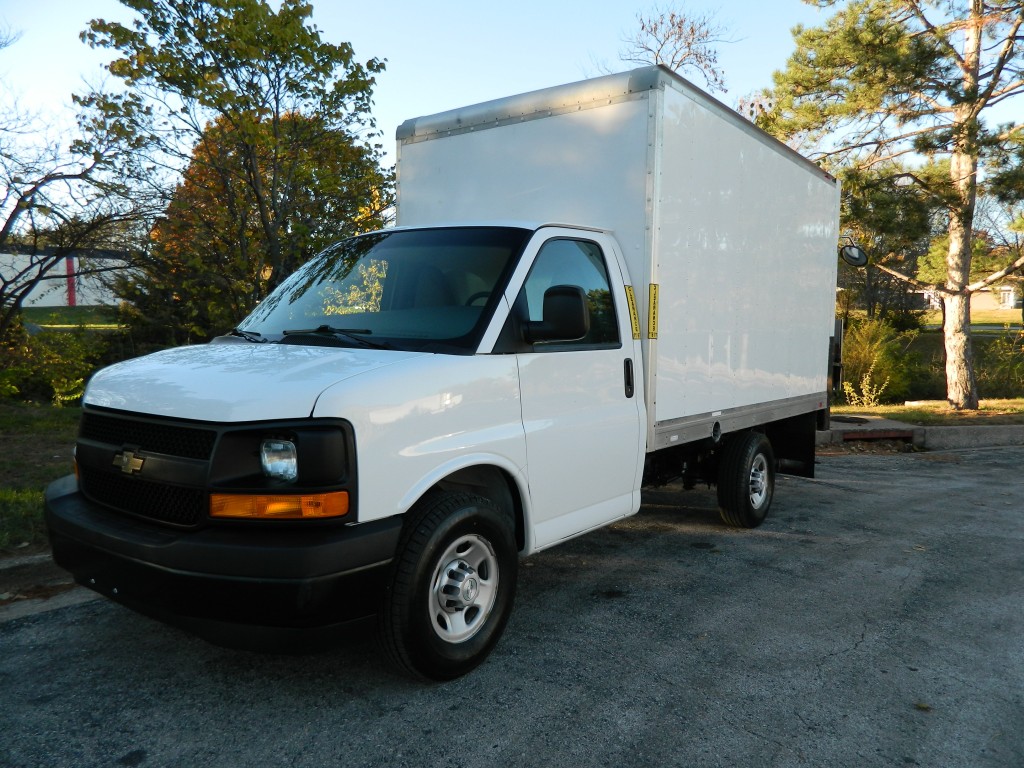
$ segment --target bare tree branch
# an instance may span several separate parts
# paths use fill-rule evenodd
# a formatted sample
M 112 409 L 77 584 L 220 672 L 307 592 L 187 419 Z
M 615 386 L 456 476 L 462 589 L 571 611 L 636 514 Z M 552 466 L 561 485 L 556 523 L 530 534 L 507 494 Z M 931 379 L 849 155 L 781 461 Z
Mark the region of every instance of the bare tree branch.
M 677 72 L 693 69 L 703 77 L 709 90 L 721 92 L 725 91 L 724 73 L 718 65 L 717 44 L 731 41 L 726 35 L 726 29 L 718 24 L 713 15 L 708 13 L 690 14 L 680 8 L 655 6 L 650 13 L 637 15 L 638 30 L 623 40 L 627 47 L 619 53 L 623 61 L 638 64 L 661 64 Z
M 952 293 L 943 286 L 926 283 L 892 269 L 884 265 L 876 263 L 872 265 L 877 269 L 919 289 L 931 291 L 946 294 Z

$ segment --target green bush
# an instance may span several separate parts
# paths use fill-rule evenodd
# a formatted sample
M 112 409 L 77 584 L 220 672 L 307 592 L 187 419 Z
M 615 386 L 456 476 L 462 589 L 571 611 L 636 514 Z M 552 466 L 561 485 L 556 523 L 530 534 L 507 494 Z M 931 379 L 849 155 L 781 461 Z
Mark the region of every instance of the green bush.
M 866 318 L 852 323 L 846 329 L 843 342 L 843 389 L 849 404 L 872 404 L 902 402 L 915 394 L 915 383 L 929 378 L 928 368 L 917 354 L 908 351 L 918 334 L 915 330 L 898 330 L 885 320 Z
M 922 345 L 914 344 L 914 363 L 911 367 L 911 380 L 909 389 L 906 396 L 906 400 L 944 400 L 946 396 L 946 383 L 943 345 L 940 333 L 938 334 L 937 350 L 934 344 Z M 919 336 L 918 341 L 923 337 Z
M 979 392 L 988 398 L 1012 398 L 1024 395 L 1024 331 L 1018 331 L 1015 335 L 1007 328 L 1005 333 L 987 344 L 976 346 L 976 375 Z
M 8 341 L 0 350 L 0 397 L 51 403 L 58 407 L 76 402 L 81 398 L 88 378 L 103 358 L 107 346 L 104 337 L 81 326 L 71 330 L 57 330 L 41 331 L 32 336 L 19 327 L 11 334 Z
M 874 379 L 874 373 L 875 363 L 872 364 L 856 386 L 849 381 L 842 381 L 842 387 L 846 404 L 855 407 L 875 408 L 882 403 L 884 393 L 889 383 L 889 379 L 879 382 Z
M 37 548 L 46 544 L 47 540 L 46 527 L 41 513 L 44 495 L 42 490 L 0 488 L 0 551 L 13 550 L 28 546 Z

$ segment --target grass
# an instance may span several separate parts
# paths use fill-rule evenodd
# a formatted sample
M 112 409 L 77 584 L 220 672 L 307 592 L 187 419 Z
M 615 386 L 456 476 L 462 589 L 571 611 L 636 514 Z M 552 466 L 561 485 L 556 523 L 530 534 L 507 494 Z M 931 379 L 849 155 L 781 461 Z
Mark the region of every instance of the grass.
M 1013 399 L 982 399 L 978 411 L 955 411 L 944 401 L 926 401 L 912 402 L 902 405 L 886 405 L 869 408 L 856 408 L 848 406 L 832 406 L 832 412 L 836 414 L 877 416 L 923 426 L 943 426 L 1024 425 L 1024 397 Z
M 71 472 L 73 468 L 72 454 L 80 411 L 76 408 L 57 408 L 0 402 L 0 434 L 5 450 L 0 456 L 0 552 L 33 551 L 46 547 L 47 539 L 42 517 L 43 490 L 47 484 Z
M 23 551 L 30 552 L 38 551 L 46 546 L 46 532 L 42 517 L 43 491 L 0 488 L 0 553 Z
M 1007 326 L 1018 329 L 1022 327 L 1022 314 L 1020 309 L 1003 310 L 999 309 L 982 310 L 972 309 L 971 314 L 971 321 L 972 327 L 977 325 L 992 326 Z M 924 324 L 941 326 L 943 313 L 939 310 L 932 310 L 925 313 L 923 319 Z
M 98 306 L 77 306 L 75 307 L 26 307 L 22 309 L 23 320 L 27 323 L 49 328 L 71 328 L 83 325 L 88 328 L 99 330 L 107 330 L 119 328 L 116 319 L 116 307 Z

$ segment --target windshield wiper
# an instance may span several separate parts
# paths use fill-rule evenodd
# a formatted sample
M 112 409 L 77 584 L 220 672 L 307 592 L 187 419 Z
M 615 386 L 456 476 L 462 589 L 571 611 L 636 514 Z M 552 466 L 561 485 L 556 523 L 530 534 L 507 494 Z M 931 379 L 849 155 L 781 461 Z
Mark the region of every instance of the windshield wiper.
M 240 337 L 255 343 L 266 343 L 267 339 L 257 332 L 248 331 L 237 328 L 235 328 L 228 332 L 229 335 Z
M 323 335 L 340 336 L 364 346 L 372 348 L 383 349 L 388 347 L 384 344 L 374 342 L 361 337 L 374 333 L 371 329 L 348 328 L 340 328 L 324 324 L 312 329 L 287 329 L 282 332 L 284 336 L 301 335 Z

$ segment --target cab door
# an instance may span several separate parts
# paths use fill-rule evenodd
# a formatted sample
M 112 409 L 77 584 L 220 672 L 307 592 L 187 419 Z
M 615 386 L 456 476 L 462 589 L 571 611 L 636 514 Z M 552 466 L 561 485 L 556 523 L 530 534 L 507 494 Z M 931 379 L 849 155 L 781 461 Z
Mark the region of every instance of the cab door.
M 639 506 L 639 485 L 644 449 L 641 436 L 642 390 L 639 380 L 639 343 L 634 343 L 619 265 L 611 252 L 615 242 L 600 233 L 544 229 L 545 236 L 514 301 L 498 345 L 517 356 L 530 492 L 530 518 L 528 528 L 534 532 L 533 549 L 542 548 L 635 512 Z M 527 323 L 542 321 L 545 290 L 559 285 L 578 286 L 585 293 L 591 328 L 582 338 L 528 343 Z

